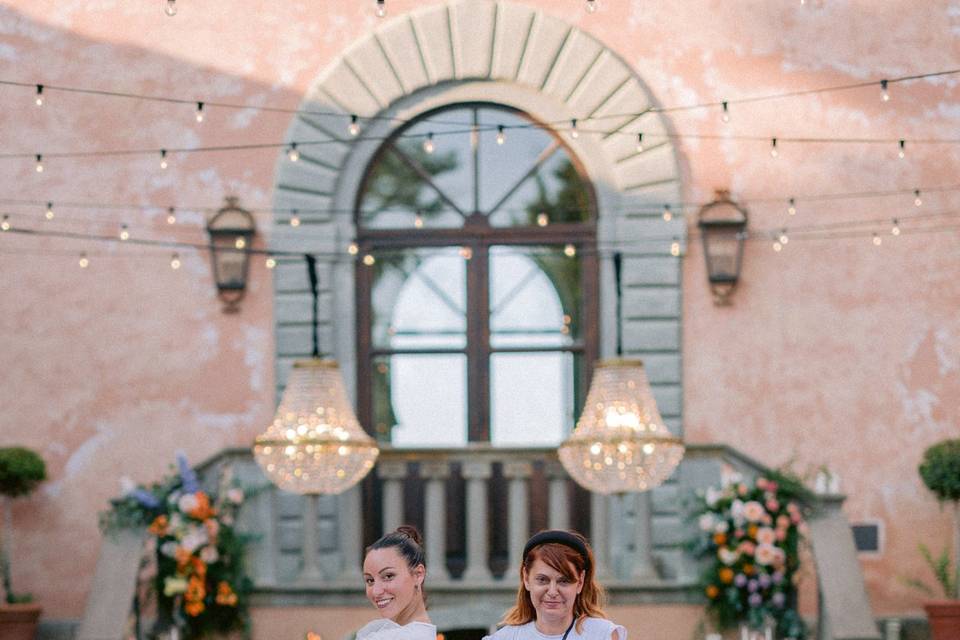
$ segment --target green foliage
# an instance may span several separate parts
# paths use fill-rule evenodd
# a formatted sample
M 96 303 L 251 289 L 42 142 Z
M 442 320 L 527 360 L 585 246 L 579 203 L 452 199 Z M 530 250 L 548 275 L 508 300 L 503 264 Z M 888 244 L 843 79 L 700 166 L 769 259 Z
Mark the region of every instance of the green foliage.
M 960 501 L 960 439 L 953 439 L 940 442 L 928 448 L 924 453 L 923 459 L 918 469 L 921 477 L 926 486 L 942 501 Z
M 949 550 L 945 547 L 938 557 L 934 557 L 927 545 L 920 543 L 919 550 L 926 563 L 933 573 L 945 597 L 952 599 L 960 599 L 960 586 L 951 562 Z M 915 579 L 906 579 L 904 582 L 931 597 L 938 597 L 936 591 L 922 581 Z
M 21 447 L 11 447 L 7 448 L 0 448 L 0 494 L 10 497 L 17 497 L 29 494 L 35 489 L 38 484 L 46 479 L 46 468 L 43 459 L 35 452 L 29 449 Z

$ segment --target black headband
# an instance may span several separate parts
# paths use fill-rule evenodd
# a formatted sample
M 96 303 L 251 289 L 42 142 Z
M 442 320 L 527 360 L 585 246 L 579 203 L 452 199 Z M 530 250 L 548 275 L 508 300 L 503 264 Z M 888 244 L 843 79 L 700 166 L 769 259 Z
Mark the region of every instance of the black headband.
M 522 557 L 525 559 L 530 551 L 535 547 L 545 544 L 558 544 L 566 546 L 576 551 L 583 558 L 585 569 L 589 570 L 591 565 L 590 558 L 586 544 L 582 538 L 574 534 L 563 530 L 554 529 L 542 531 L 536 534 L 529 539 L 524 548 Z

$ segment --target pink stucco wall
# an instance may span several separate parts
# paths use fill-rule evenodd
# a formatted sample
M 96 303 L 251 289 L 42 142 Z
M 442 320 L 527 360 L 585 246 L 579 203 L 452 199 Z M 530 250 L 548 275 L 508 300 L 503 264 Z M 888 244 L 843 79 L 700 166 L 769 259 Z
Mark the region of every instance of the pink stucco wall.
M 876 613 L 920 613 L 918 596 L 896 578 L 924 575 L 915 546 L 921 539 L 938 547 L 947 540 L 949 520 L 917 479 L 916 466 L 924 446 L 960 432 L 960 336 L 957 231 L 888 236 L 879 248 L 866 237 L 793 242 L 778 255 L 767 242 L 750 242 L 733 307 L 711 305 L 699 246 L 692 242 L 683 265 L 685 424 L 690 441 L 728 443 L 771 465 L 792 461 L 800 472 L 825 465 L 840 477 L 850 518 L 885 522 L 884 553 L 863 563 Z M 224 316 L 216 302 L 205 254 L 181 250 L 184 267 L 172 272 L 167 251 L 0 235 L 0 445 L 23 443 L 44 453 L 52 479 L 15 510 L 16 579 L 21 589 L 35 592 L 52 619 L 81 616 L 99 544 L 95 518 L 124 475 L 146 482 L 160 475 L 179 448 L 196 463 L 227 445 L 248 444 L 270 419 L 274 402 L 271 282 L 269 272 L 256 260 L 242 314 Z M 180 0 L 176 18 L 163 16 L 161 1 L 14 0 L 0 6 L 0 79 L 295 108 L 311 84 L 342 50 L 377 26 L 370 2 Z M 838 0 L 766 2 L 600 0 L 600 11 L 587 15 L 580 0 L 524 0 L 595 35 L 632 65 L 664 106 L 709 102 L 947 69 L 956 65 L 958 14 L 948 1 L 866 3 Z M 251 209 L 270 207 L 277 154 L 269 151 L 175 155 L 164 173 L 155 158 L 48 159 L 41 175 L 29 160 L 0 159 L 2 198 L 153 204 L 160 208 L 94 210 L 57 206 L 55 222 L 44 223 L 42 207 L 2 204 L 14 224 L 112 235 L 124 221 L 134 235 L 205 242 L 202 214 L 190 207 L 216 206 L 230 193 Z M 914 145 L 900 161 L 893 145 L 782 145 L 776 161 L 762 142 L 696 139 L 725 131 L 715 110 L 671 113 L 682 161 L 685 200 L 705 201 L 721 186 L 742 199 L 954 185 L 960 160 L 956 145 Z M 290 119 L 286 114 L 209 109 L 204 124 L 195 124 L 191 107 L 48 92 L 43 108 L 34 108 L 32 89 L 0 86 L 0 136 L 4 153 L 191 146 L 281 141 Z M 892 86 L 890 103 L 880 103 L 878 87 L 737 106 L 726 131 L 765 136 L 955 138 L 960 92 L 953 77 Z M 796 219 L 788 220 L 785 202 L 750 206 L 751 226 L 762 229 L 839 220 L 905 218 L 915 213 L 912 194 L 879 198 L 801 203 Z M 924 211 L 950 211 L 958 197 L 947 192 L 925 194 Z M 388 0 L 391 16 L 429 1 Z M 182 208 L 175 230 L 162 220 L 169 204 Z M 90 253 L 90 269 L 76 267 L 80 250 Z M 262 234 L 268 234 L 268 214 L 257 214 Z

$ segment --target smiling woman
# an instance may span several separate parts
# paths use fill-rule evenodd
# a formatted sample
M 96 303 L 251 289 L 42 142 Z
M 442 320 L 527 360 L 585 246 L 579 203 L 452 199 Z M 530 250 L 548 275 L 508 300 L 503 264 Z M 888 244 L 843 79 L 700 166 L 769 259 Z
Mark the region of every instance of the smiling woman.
M 426 610 L 426 598 L 423 586 L 426 574 L 425 557 L 421 535 L 415 527 L 404 525 L 385 535 L 367 548 L 363 566 L 363 576 L 366 587 L 366 596 L 379 612 L 381 618 L 366 625 L 357 632 L 356 640 L 433 640 L 437 637 L 436 628 L 431 622 Z

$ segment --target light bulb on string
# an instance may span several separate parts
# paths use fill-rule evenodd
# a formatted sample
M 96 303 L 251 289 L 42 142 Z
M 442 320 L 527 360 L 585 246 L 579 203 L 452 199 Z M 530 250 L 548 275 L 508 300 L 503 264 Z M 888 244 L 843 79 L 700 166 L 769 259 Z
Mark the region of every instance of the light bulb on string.
M 546 227 L 549 223 L 549 217 L 547 213 L 542 212 L 537 215 L 536 220 L 536 224 L 541 227 Z
M 588 13 L 594 13 L 597 8 L 597 0 L 586 0 L 586 9 Z
M 875 246 L 880 246 L 882 243 L 882 238 L 875 232 L 873 232 L 872 237 L 872 241 Z
M 355 242 L 351 242 L 348 246 L 347 251 L 349 255 L 357 255 L 359 251 L 359 248 L 357 243 Z
M 564 254 L 570 258 L 575 257 L 576 253 L 576 246 L 571 243 L 567 243 L 564 248 Z
M 348 126 L 348 131 L 351 136 L 357 136 L 360 131 L 358 120 L 358 116 L 355 114 L 351 115 L 350 123 Z
M 414 227 L 418 229 L 423 228 L 424 224 L 423 216 L 420 211 L 416 211 L 414 218 Z
M 166 222 L 170 225 L 176 224 L 177 219 L 175 211 L 175 208 L 171 206 L 168 209 L 168 213 L 166 218 Z
M 195 119 L 197 123 L 202 123 L 204 119 L 204 104 L 201 100 L 201 102 L 197 102 L 197 108 L 195 114 Z
M 779 154 L 777 146 L 777 138 L 771 138 L 771 147 L 770 154 L 772 158 L 777 158 Z
M 888 90 L 888 82 L 887 78 L 880 81 L 881 95 L 881 99 L 883 102 L 887 102 L 891 99 Z
M 170 266 L 172 270 L 178 270 L 181 266 L 181 261 L 178 253 L 174 252 L 171 257 Z
M 898 221 L 895 217 L 892 222 L 891 235 L 895 236 L 899 236 L 901 232 Z
M 159 165 L 161 169 L 168 169 L 167 152 L 165 149 L 161 149 L 160 154 L 161 159 Z
M 246 248 L 246 243 L 247 245 L 245 238 L 241 236 L 242 237 L 237 237 L 235 241 L 235 248 L 239 250 Z
M 0 230 L 5 231 L 9 231 L 11 227 L 9 220 L 9 215 L 4 214 L 0 220 Z
M 789 238 L 787 234 L 787 230 L 788 229 L 784 228 L 779 236 L 778 240 L 781 245 L 787 245 L 789 241 Z
M 670 252 L 672 256 L 677 257 L 680 255 L 680 242 L 674 239 L 670 247 Z
M 42 107 L 44 102 L 43 93 L 44 85 L 40 84 L 36 84 L 36 94 L 35 103 L 37 107 Z
M 43 163 L 42 154 L 36 154 L 36 164 L 35 169 L 37 173 L 41 173 L 44 171 L 44 167 Z
M 636 149 L 637 153 L 642 153 L 644 150 L 643 137 L 643 133 L 641 132 L 637 134 L 637 140 Z
M 498 125 L 496 139 L 496 143 L 501 146 L 505 143 L 505 131 L 503 125 Z
M 791 197 L 788 201 L 788 208 L 787 210 L 788 214 L 792 216 L 796 214 L 795 198 Z
M 727 101 L 723 101 L 721 104 L 722 108 L 722 114 L 721 118 L 723 123 L 729 123 L 730 119 L 729 110 Z
M 377 0 L 376 5 L 377 3 L 376 12 L 377 17 L 381 18 L 385 17 L 386 13 L 385 0 Z
M 362 259 L 363 264 L 367 266 L 371 266 L 376 263 L 375 257 L 371 254 L 365 254 Z
M 172 17 L 176 15 L 177 11 L 176 0 L 166 0 L 165 4 L 165 8 L 164 10 L 167 16 Z
M 288 159 L 292 162 L 298 162 L 300 158 L 300 154 L 297 148 L 297 143 L 293 142 L 290 146 L 287 153 Z
M 423 143 L 423 150 L 428 154 L 432 154 L 435 149 L 432 132 L 428 132 L 428 133 Z
M 291 216 L 288 224 L 292 227 L 299 227 L 301 223 L 301 220 L 298 214 L 298 210 L 294 208 L 291 212 Z
M 265 261 L 265 267 L 268 269 L 273 269 L 275 268 L 277 263 L 275 258 L 271 257 L 267 257 Z
M 673 214 L 671 208 L 669 204 L 665 204 L 663 209 L 662 216 L 663 220 L 668 222 L 672 220 Z
M 53 209 L 53 203 L 48 201 L 45 216 L 46 220 L 53 220 L 55 216 Z
M 914 192 L 915 197 L 914 201 L 914 205 L 919 208 L 923 203 L 919 189 L 915 189 Z
M 782 244 L 778 241 L 773 242 L 773 250 L 776 252 L 781 252 L 783 248 Z
M 130 235 L 129 230 L 127 224 L 122 224 L 121 229 L 119 234 L 119 238 L 121 241 L 125 241 L 129 239 Z
M 573 118 L 570 125 L 571 127 L 570 134 L 571 138 L 576 139 L 579 137 L 579 134 L 577 126 L 577 119 Z
M 473 253 L 471 247 L 467 246 L 461 246 L 459 250 L 459 255 L 465 260 L 471 260 Z
M 85 252 L 81 252 L 78 262 L 80 268 L 84 269 L 88 268 L 89 264 L 89 260 Z
M 899 147 L 898 156 L 902 160 L 905 156 L 905 140 L 900 138 L 899 143 Z

